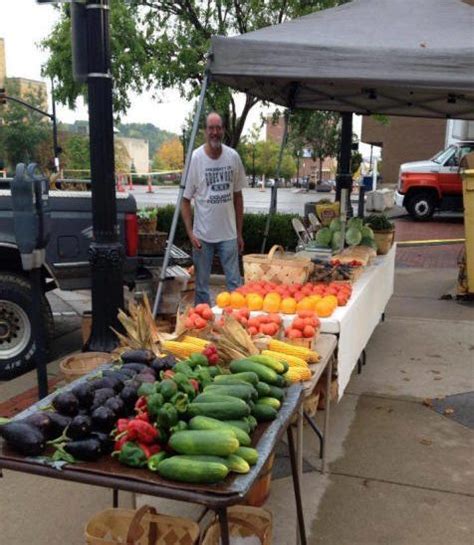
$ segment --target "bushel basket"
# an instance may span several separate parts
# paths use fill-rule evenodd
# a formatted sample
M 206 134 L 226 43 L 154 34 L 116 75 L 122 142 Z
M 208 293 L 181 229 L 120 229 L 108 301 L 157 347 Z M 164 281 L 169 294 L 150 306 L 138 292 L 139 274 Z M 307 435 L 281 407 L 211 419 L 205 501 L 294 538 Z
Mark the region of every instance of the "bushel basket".
M 268 255 L 256 254 L 251 254 L 243 256 L 244 275 L 245 283 L 263 280 L 280 284 L 285 283 L 305 283 L 308 279 L 310 273 L 312 269 L 312 264 L 309 259 L 298 257 L 293 254 L 287 255 L 282 246 L 276 245 L 271 248 Z M 278 258 L 275 254 L 279 252 Z
M 122 508 L 108 509 L 97 514 L 88 521 L 85 530 L 86 544 L 91 545 L 195 545 L 199 537 L 199 527 L 197 523 L 189 519 L 158 514 L 154 508 L 146 505 L 136 511 Z

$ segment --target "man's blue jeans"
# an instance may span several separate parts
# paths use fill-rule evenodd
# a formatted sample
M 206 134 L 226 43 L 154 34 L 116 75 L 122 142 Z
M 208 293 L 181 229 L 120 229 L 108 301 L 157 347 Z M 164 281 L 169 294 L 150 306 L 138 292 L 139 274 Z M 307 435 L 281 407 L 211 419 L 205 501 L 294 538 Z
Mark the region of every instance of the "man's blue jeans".
M 239 287 L 242 282 L 239 267 L 237 239 L 230 240 L 213 243 L 201 241 L 202 248 L 199 250 L 193 248 L 193 258 L 195 269 L 196 283 L 195 304 L 204 303 L 211 304 L 209 290 L 209 281 L 211 272 L 214 253 L 218 255 L 225 274 L 227 290 L 232 291 Z

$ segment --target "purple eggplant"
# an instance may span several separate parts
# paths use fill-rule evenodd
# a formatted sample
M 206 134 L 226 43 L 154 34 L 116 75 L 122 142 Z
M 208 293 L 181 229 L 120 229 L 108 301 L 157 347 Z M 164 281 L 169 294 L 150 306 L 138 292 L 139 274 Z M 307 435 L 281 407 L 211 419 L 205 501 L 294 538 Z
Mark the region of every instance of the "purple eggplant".
M 24 421 L 12 421 L 6 424 L 0 426 L 0 434 L 11 447 L 16 451 L 26 456 L 37 456 L 42 454 L 46 447 L 46 441 L 42 432 L 35 426 L 23 420 Z
M 62 392 L 55 396 L 52 402 L 54 409 L 59 413 L 63 415 L 72 417 L 78 414 L 79 410 L 79 402 L 76 396 L 72 392 L 68 391 L 66 392 Z

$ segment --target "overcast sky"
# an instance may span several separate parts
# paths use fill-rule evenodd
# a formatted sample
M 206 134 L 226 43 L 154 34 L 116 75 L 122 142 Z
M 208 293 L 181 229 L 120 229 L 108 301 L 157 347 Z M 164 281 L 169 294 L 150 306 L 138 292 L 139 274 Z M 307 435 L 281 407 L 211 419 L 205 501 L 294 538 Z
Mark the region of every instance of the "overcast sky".
M 34 0 L 2 0 L 2 9 L 0 19 L 0 37 L 5 38 L 7 77 L 23 77 L 37 80 L 41 80 L 41 66 L 47 59 L 46 54 L 40 49 L 39 44 L 50 32 L 58 18 L 57 11 L 51 6 L 46 4 L 40 5 Z M 170 90 L 163 93 L 163 99 L 161 103 L 154 99 L 147 93 L 132 96 L 132 106 L 122 120 L 124 122 L 152 123 L 162 129 L 180 133 L 182 126 L 187 115 L 192 109 L 192 104 L 180 99 L 179 94 L 175 91 Z M 87 119 L 88 113 L 80 99 L 74 112 L 64 107 L 58 106 L 57 114 L 60 121 L 69 123 L 77 119 Z M 245 131 L 259 121 L 259 111 L 255 107 L 247 119 Z M 360 131 L 360 119 L 354 115 L 354 130 L 358 135 Z M 364 146 L 363 154 L 368 155 L 368 146 Z

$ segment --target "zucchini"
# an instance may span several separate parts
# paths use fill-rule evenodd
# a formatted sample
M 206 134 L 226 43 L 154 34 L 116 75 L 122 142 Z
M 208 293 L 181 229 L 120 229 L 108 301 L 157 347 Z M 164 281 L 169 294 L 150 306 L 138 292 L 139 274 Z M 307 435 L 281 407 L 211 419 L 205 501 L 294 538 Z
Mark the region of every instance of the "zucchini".
M 228 476 L 229 470 L 225 463 L 196 460 L 192 460 L 185 456 L 173 456 L 164 460 L 158 464 L 158 472 L 160 476 L 167 479 L 190 483 L 205 484 L 211 484 L 223 481 Z
M 274 370 L 276 373 L 281 374 L 284 372 L 285 366 L 279 361 L 271 357 L 258 354 L 259 355 L 253 355 L 248 358 L 250 360 L 264 365 L 269 368 Z
M 223 423 L 226 424 L 236 427 L 237 427 L 244 431 L 248 434 L 252 431 L 247 419 L 251 417 L 246 417 L 245 419 L 239 420 L 224 420 Z
M 181 454 L 188 454 L 192 455 L 199 454 L 223 456 L 227 456 L 235 452 L 240 447 L 235 432 L 227 430 L 193 430 L 179 431 L 173 434 L 169 441 L 169 446 L 175 451 Z
M 267 383 L 267 384 L 280 385 L 281 381 L 278 379 L 285 380 L 273 370 L 260 363 L 255 362 L 248 359 L 242 359 L 240 360 L 233 360 L 230 365 L 230 369 L 233 373 L 248 372 L 252 372 L 256 373 L 260 381 Z
M 250 466 L 248 462 L 241 457 L 233 454 L 226 457 L 223 457 L 207 455 L 181 455 L 181 457 L 186 458 L 192 461 L 198 461 L 218 463 L 224 464 L 229 470 L 236 473 L 240 473 L 244 474 L 250 472 Z
M 279 400 L 281 402 L 283 402 L 284 398 L 284 391 L 283 389 L 276 386 L 269 386 L 270 390 L 270 391 L 268 395 Z
M 253 448 L 247 447 L 241 447 L 234 453 L 238 456 L 242 458 L 247 461 L 250 466 L 254 465 L 257 463 L 259 455 L 257 450 Z
M 238 373 L 226 375 L 220 375 L 215 377 L 214 384 L 225 384 L 248 383 L 254 386 L 258 384 L 259 380 L 258 376 L 253 372 L 241 372 L 243 373 Z
M 234 401 L 202 403 L 192 403 L 188 406 L 187 413 L 190 417 L 199 416 L 197 415 L 207 416 L 221 420 L 226 420 L 239 419 L 249 415 L 250 413 L 250 409 L 246 403 L 242 400 L 234 397 Z
M 280 401 L 278 399 L 271 397 L 263 397 L 258 400 L 257 405 L 264 405 L 272 407 L 276 410 L 278 411 L 280 409 L 281 405 Z
M 220 402 L 224 403 L 227 402 L 231 402 L 238 398 L 227 395 L 222 395 L 210 393 L 201 393 L 192 401 L 195 403 L 199 403 Z
M 240 445 L 245 446 L 250 446 L 251 440 L 247 432 L 246 432 L 239 427 L 231 425 L 216 419 L 204 416 L 196 416 L 190 420 L 189 425 L 191 429 L 196 430 L 228 429 L 234 432 L 238 440 Z
M 256 404 L 252 411 L 252 414 L 258 422 L 262 422 L 271 421 L 275 419 L 277 415 L 277 410 L 270 406 L 265 404 Z
M 212 384 L 205 387 L 203 391 L 205 393 L 212 393 L 220 395 L 226 395 L 231 396 L 242 399 L 245 401 L 249 401 L 252 399 L 257 399 L 258 395 L 256 389 L 252 385 L 248 384 L 244 384 L 224 385 Z
M 264 382 L 259 382 L 255 387 L 257 391 L 259 398 L 261 397 L 265 397 L 271 395 L 271 393 L 270 386 Z

